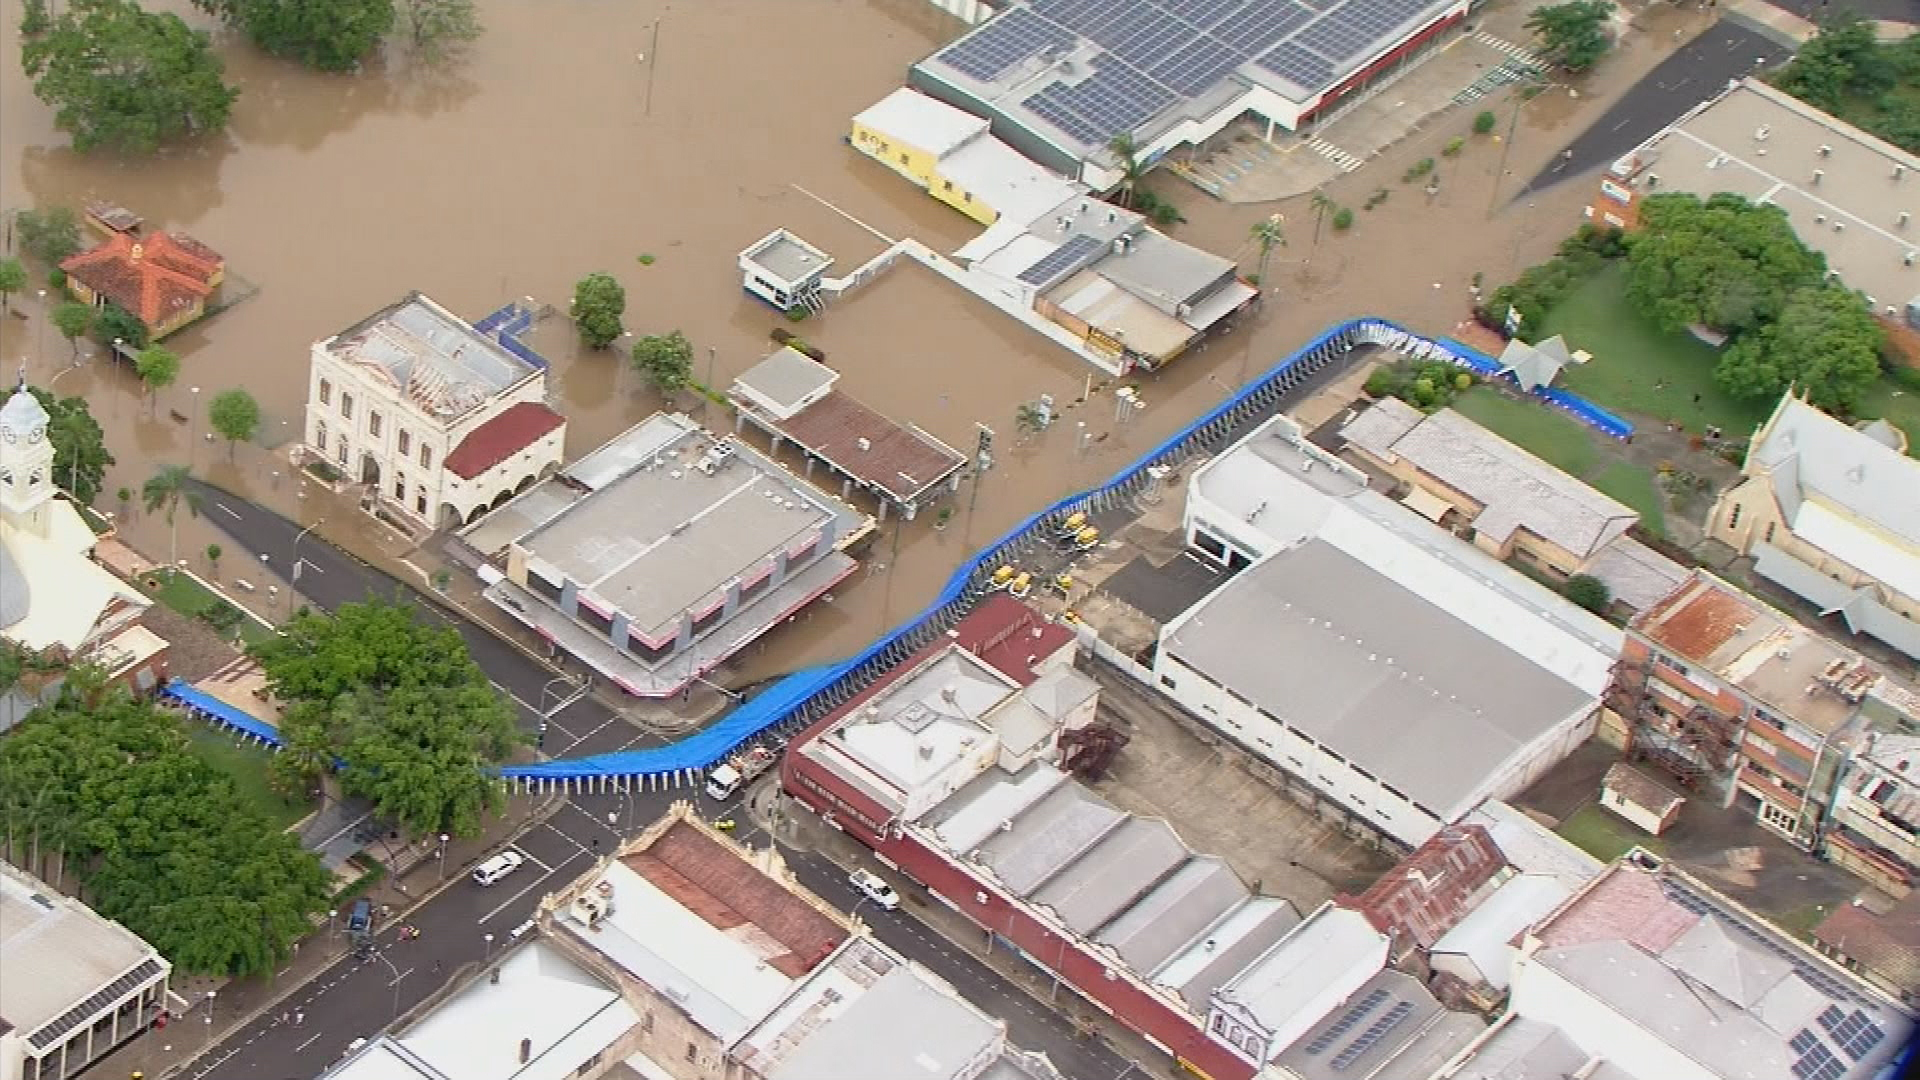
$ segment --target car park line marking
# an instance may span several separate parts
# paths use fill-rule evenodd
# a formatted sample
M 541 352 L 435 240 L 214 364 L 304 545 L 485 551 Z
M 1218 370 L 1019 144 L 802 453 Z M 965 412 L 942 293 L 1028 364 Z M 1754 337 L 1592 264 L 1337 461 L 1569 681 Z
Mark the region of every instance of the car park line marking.
M 520 855 L 529 862 L 539 867 L 548 874 L 552 873 L 553 868 L 539 859 L 517 846 L 510 845 L 506 850 L 511 850 Z
M 318 1032 L 294 1048 L 296 1053 L 304 1050 L 314 1042 L 320 1038 L 322 1033 Z

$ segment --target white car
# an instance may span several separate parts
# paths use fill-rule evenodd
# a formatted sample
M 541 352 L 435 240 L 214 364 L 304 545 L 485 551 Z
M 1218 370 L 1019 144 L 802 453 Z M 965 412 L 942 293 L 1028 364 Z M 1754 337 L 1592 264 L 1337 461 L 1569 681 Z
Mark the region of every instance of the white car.
M 876 874 L 863 868 L 856 868 L 849 874 L 848 881 L 850 885 L 883 910 L 891 911 L 897 909 L 901 900 L 896 891 L 883 879 Z
M 472 876 L 474 881 L 483 886 L 490 886 L 502 880 L 523 865 L 525 858 L 520 852 L 507 850 L 499 853 L 483 862 L 474 869 Z

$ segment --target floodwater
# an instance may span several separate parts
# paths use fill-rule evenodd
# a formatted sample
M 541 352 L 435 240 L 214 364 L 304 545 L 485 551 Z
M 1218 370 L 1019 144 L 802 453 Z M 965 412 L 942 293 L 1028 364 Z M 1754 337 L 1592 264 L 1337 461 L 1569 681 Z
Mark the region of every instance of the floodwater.
M 227 134 L 147 161 L 72 154 L 20 72 L 14 19 L 0 31 L 0 207 L 112 200 L 143 214 L 151 227 L 184 229 L 227 255 L 230 273 L 260 286 L 257 296 L 168 339 L 185 360 L 179 383 L 147 403 L 128 371 L 98 360 L 60 375 L 57 391 L 87 395 L 119 459 L 98 506 L 119 513 L 132 542 L 151 556 L 168 557 L 167 526 L 117 502 L 115 488 L 137 489 L 156 463 L 191 462 L 200 475 L 308 521 L 326 514 L 325 534 L 371 556 L 392 539 L 285 476 L 285 459 L 259 446 L 207 445 L 201 402 L 232 386 L 252 390 L 268 415 L 263 441 L 281 445 L 297 433 L 311 345 L 416 288 L 472 318 L 522 295 L 564 310 L 573 282 L 589 271 L 611 271 L 628 287 L 627 326 L 642 334 L 679 328 L 694 342 L 696 374 L 722 385 L 768 351 L 767 333 L 785 320 L 740 292 L 736 252 L 775 227 L 792 227 L 851 269 L 882 246 L 874 231 L 952 251 L 978 227 L 843 144 L 848 118 L 901 83 L 906 67 L 962 29 L 919 0 L 481 0 L 487 35 L 450 71 L 413 70 L 402 59 L 350 77 L 308 74 L 220 34 L 230 78 L 243 89 Z M 1416 139 L 1329 190 L 1356 208 L 1377 187 L 1392 195 L 1342 236 L 1327 229 L 1316 246 L 1304 198 L 1282 202 L 1292 246 L 1275 253 L 1268 304 L 1226 336 L 1138 384 L 1148 408 L 1122 427 L 1098 372 L 908 261 L 798 331 L 828 352 L 846 391 L 969 452 L 976 422 L 998 429 L 999 465 L 978 489 L 962 488 L 949 527 L 933 529 L 932 516 L 880 533 L 864 570 L 805 622 L 757 649 L 739 674 L 750 679 L 850 652 L 928 601 L 965 555 L 1041 505 L 1109 474 L 1335 319 L 1373 312 L 1441 333 L 1465 316 L 1468 280 L 1478 270 L 1491 286 L 1542 255 L 1578 221 L 1579 183 L 1491 215 L 1489 194 L 1500 151 L 1484 139 L 1443 164 L 1437 197 L 1398 182 L 1407 161 L 1436 152 Z M 535 331 L 570 423 L 569 454 L 578 456 L 663 405 L 611 352 L 580 350 L 558 317 Z M 1276 207 L 1227 207 L 1169 177 L 1154 178 L 1191 218 L 1175 235 L 1253 266 L 1248 228 Z M 31 292 L 19 306 L 34 317 L 0 319 L 0 357 L 42 384 L 69 361 Z M 1014 409 L 1044 392 L 1066 409 L 1061 425 L 1026 446 L 1015 446 Z M 1508 165 L 1507 190 L 1556 148 L 1528 117 Z M 177 551 L 195 554 L 222 537 L 204 521 L 181 521 Z

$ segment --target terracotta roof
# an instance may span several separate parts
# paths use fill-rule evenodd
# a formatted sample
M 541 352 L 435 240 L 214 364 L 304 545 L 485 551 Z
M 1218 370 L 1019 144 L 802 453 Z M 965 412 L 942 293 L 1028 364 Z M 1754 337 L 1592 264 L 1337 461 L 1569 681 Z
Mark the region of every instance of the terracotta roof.
M 1849 904 L 1839 907 L 1813 930 L 1814 937 L 1827 948 L 1858 963 L 1862 967 L 1908 994 L 1920 994 L 1920 893 L 1911 893 L 1885 914 L 1877 915 L 1865 908 Z
M 1390 870 L 1359 897 L 1341 897 L 1339 903 L 1362 913 L 1381 931 L 1393 933 L 1398 944 L 1412 943 L 1428 949 L 1478 905 L 1493 877 L 1506 867 L 1506 859 L 1483 826 L 1475 825 L 1445 827 Z
M 1626 941 L 1657 955 L 1677 940 L 1702 917 L 1669 897 L 1654 873 L 1623 862 L 1615 864 L 1604 876 L 1535 930 L 1545 945 L 1556 947 L 1579 945 L 1599 941 Z
M 471 480 L 504 461 L 566 423 L 565 418 L 544 404 L 537 402 L 518 402 L 470 431 L 445 459 L 444 468 L 462 478 Z
M 834 392 L 776 425 L 782 434 L 855 479 L 880 489 L 897 500 L 911 500 L 964 465 L 966 458 L 915 428 L 901 426 L 848 395 Z
M 116 232 L 96 248 L 68 257 L 60 267 L 71 278 L 140 318 L 149 328 L 161 324 L 212 293 L 211 279 L 220 271 L 223 259 L 208 247 L 180 234 L 156 233 L 142 238 Z
M 1633 804 L 1645 808 L 1663 816 L 1677 804 L 1685 801 L 1684 797 L 1668 789 L 1642 771 L 1625 762 L 1619 762 L 1609 768 L 1603 781 L 1603 789 L 1618 792 Z
M 830 955 L 849 935 L 839 924 L 737 854 L 685 822 L 678 822 L 653 841 L 644 852 L 627 857 L 626 863 L 660 889 L 716 927 L 728 931 L 749 923 L 788 951 L 768 962 L 787 976 L 800 978 Z
M 1764 613 L 1752 598 L 1720 586 L 1706 578 L 1696 575 L 1632 622 L 1632 627 L 1667 650 L 1681 657 L 1703 662 L 1740 633 Z

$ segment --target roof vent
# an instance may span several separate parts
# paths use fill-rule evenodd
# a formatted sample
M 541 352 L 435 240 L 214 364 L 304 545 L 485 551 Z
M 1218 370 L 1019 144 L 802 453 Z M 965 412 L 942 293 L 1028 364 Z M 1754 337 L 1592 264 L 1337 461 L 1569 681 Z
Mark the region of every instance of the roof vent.
M 1770 127 L 1766 125 L 1761 125 L 1755 131 L 1753 137 L 1755 141 L 1765 141 L 1770 135 Z
M 1910 222 L 1910 212 L 1901 211 L 1897 216 L 1896 223 L 1898 227 L 1903 228 Z
M 1833 223 L 1833 231 L 1837 233 L 1844 231 L 1845 226 L 1844 222 L 1837 221 Z
M 1904 165 L 1894 165 L 1891 176 L 1894 181 L 1899 181 L 1903 176 L 1906 170 Z
M 958 688 L 956 683 L 948 683 L 941 689 L 941 697 L 944 702 L 950 705 L 957 705 Z
M 1814 220 L 1816 224 L 1825 224 L 1827 220 L 1826 214 L 1816 214 Z
M 1818 147 L 1818 154 L 1822 157 L 1830 157 L 1832 152 L 1831 145 L 1822 145 Z
M 856 447 L 861 451 L 870 451 L 872 447 L 871 441 L 865 437 L 861 437 L 856 440 Z
M 1812 183 L 1816 186 L 1820 184 L 1824 176 L 1824 171 L 1816 169 L 1812 175 Z
M 1864 481 L 1864 466 L 1860 464 L 1855 464 L 1846 471 L 1846 475 L 1849 480 L 1855 483 L 1860 483 Z
M 1658 175 L 1649 173 L 1646 179 L 1646 185 L 1649 190 L 1657 189 L 1660 179 Z
M 1903 257 L 1903 264 L 1909 267 L 1913 266 L 1916 260 L 1917 252 L 1909 250 Z

